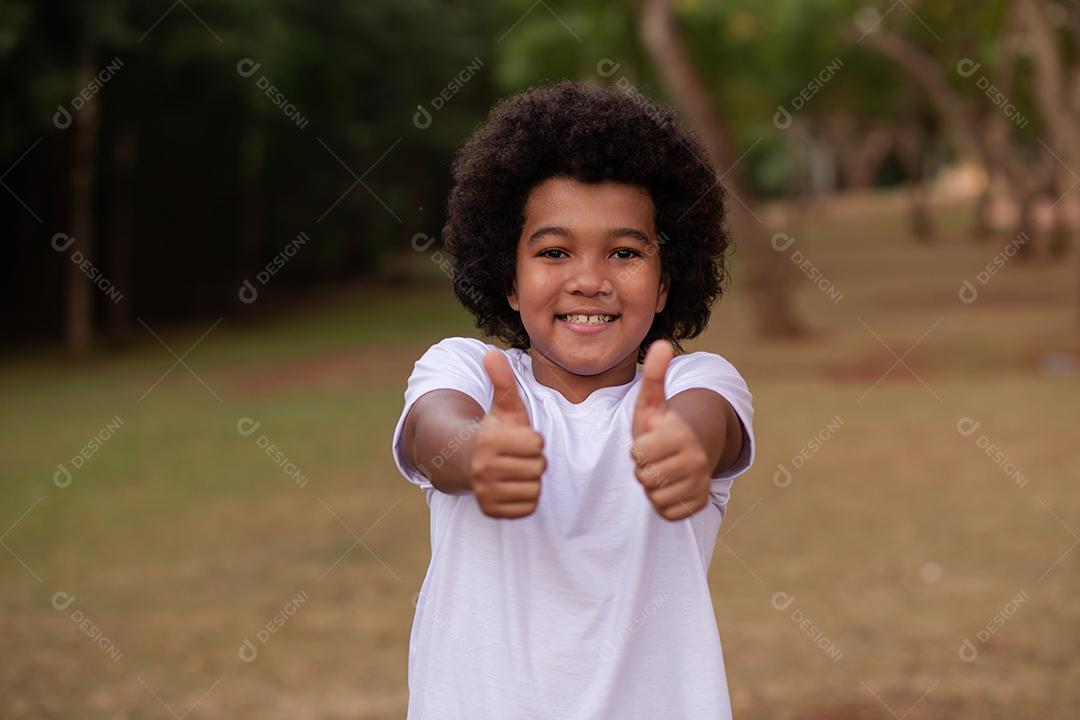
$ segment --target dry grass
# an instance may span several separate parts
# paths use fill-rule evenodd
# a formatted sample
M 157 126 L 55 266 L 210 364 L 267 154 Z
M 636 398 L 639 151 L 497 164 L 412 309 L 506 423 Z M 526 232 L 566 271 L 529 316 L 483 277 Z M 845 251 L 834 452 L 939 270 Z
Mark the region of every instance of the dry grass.
M 759 454 L 755 468 L 737 481 L 711 575 L 736 717 L 807 719 L 993 717 L 1073 718 L 1080 703 L 1080 607 L 1071 596 L 1078 586 L 1080 516 L 1077 377 L 1043 373 L 1041 361 L 1050 352 L 1080 354 L 1076 317 L 1076 264 L 1010 263 L 968 305 L 957 300 L 958 287 L 986 265 L 1007 239 L 972 242 L 964 236 L 962 209 L 941 209 L 942 237 L 930 247 L 908 241 L 896 202 L 874 199 L 832 206 L 797 233 L 799 248 L 844 295 L 837 304 L 804 279 L 798 309 L 815 332 L 799 342 L 763 342 L 752 333 L 748 303 L 738 287 L 716 310 L 710 332 L 691 348 L 721 352 L 741 369 L 755 394 Z M 190 713 L 189 717 L 401 718 L 405 710 L 407 645 L 413 606 L 428 560 L 427 509 L 421 493 L 395 474 L 388 445 L 412 359 L 437 338 L 471 331 L 442 288 L 383 291 L 367 288 L 342 295 L 350 310 L 327 308 L 250 331 L 224 325 L 185 360 L 222 399 L 220 403 L 180 366 L 140 403 L 138 399 L 173 360 L 153 339 L 130 357 L 73 370 L 32 357 L 0 368 L 3 389 L 0 535 L 0 619 L 9 657 L 0 667 L 0 717 L 144 718 Z M 62 489 L 51 482 L 54 471 L 117 414 L 125 423 Z M 238 649 L 300 592 L 308 598 L 247 664 Z M 830 421 L 840 428 L 783 484 L 773 478 Z M 123 652 L 113 663 L 69 616 L 78 608 Z M 309 479 L 301 488 L 255 445 L 262 433 Z M 1028 479 L 1019 487 L 976 443 L 985 434 Z M 983 644 L 975 635 L 1020 592 L 1029 599 Z M 835 645 L 834 662 L 791 617 L 798 610 Z M 206 327 L 162 333 L 180 354 Z M 263 423 L 250 438 L 235 430 L 242 416 Z M 956 431 L 964 416 L 982 423 L 972 437 Z M 974 663 L 958 656 L 965 637 L 979 649 Z M 51 605 L 57 591 L 75 596 L 65 611 Z M 773 608 L 778 591 L 795 597 L 785 610 Z

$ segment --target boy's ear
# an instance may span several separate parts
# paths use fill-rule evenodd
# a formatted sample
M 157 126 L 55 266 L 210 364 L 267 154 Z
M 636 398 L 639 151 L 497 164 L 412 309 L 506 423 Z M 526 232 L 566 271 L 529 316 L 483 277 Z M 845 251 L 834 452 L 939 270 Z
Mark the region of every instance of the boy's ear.
M 511 288 L 507 293 L 507 299 L 511 308 L 516 311 L 520 311 L 516 287 L 516 281 L 511 284 Z
M 670 279 L 668 275 L 664 274 L 661 278 L 658 294 L 656 310 L 657 314 L 663 311 L 663 310 L 666 305 L 670 284 Z

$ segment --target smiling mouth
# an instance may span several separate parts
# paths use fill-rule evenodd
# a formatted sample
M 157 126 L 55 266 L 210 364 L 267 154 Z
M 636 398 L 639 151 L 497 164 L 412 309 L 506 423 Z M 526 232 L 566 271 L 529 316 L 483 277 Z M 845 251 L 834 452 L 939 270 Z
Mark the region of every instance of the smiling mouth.
M 567 314 L 565 315 L 556 315 L 557 319 L 576 325 L 603 325 L 616 321 L 620 316 L 617 314 L 601 314 L 595 315 L 573 314 Z

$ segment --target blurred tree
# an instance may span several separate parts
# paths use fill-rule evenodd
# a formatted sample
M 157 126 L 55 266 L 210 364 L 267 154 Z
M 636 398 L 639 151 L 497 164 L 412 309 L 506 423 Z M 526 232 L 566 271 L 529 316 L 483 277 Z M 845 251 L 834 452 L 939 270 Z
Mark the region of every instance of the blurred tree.
M 1080 9 L 1074 1 L 1064 6 L 1057 3 L 1045 3 L 1032 0 L 1014 0 L 1014 12 L 1030 35 L 1029 47 L 1037 72 L 1033 75 L 1034 94 L 1039 110 L 1045 121 L 1053 151 L 1046 147 L 1047 152 L 1054 155 L 1053 159 L 1066 166 L 1053 165 L 1048 186 L 1062 208 L 1056 214 L 1052 232 L 1051 255 L 1057 258 L 1065 255 L 1071 243 L 1071 233 L 1065 209 L 1076 204 L 1067 197 L 1074 184 L 1072 178 L 1078 177 L 1075 168 L 1080 168 L 1080 90 Z
M 755 303 L 758 328 L 767 336 L 796 336 L 803 332 L 792 307 L 791 274 L 785 257 L 770 247 L 768 232 L 751 207 L 755 201 L 742 177 L 739 162 L 738 144 L 731 122 L 716 107 L 678 31 L 670 3 L 666 0 L 644 0 L 641 5 L 640 35 L 660 74 L 668 93 L 702 137 L 719 183 L 724 183 L 733 202 L 729 204 L 729 217 L 734 234 L 748 251 L 751 265 L 748 285 Z
M 224 310 L 265 311 L 288 290 L 378 272 L 381 257 L 395 248 L 407 248 L 412 233 L 441 225 L 451 153 L 491 105 L 494 48 L 505 7 L 467 6 L 448 0 L 429 0 L 409 8 L 388 0 L 359 3 L 306 3 L 293 0 L 129 3 L 124 0 L 62 1 L 45 6 L 25 0 L 0 4 L 0 73 L 11 90 L 0 112 L 0 152 L 8 161 L 2 212 L 12 217 L 18 260 L 5 266 L 4 298 L 25 308 L 10 326 L 14 336 L 64 330 L 73 357 L 89 351 L 94 325 L 104 326 L 115 345 L 125 344 L 135 315 L 152 322 L 185 319 Z M 262 291 L 258 305 L 238 305 L 238 287 L 266 267 L 302 231 L 312 240 Z M 113 303 L 70 259 L 76 251 L 107 278 L 121 300 Z M 412 123 L 417 107 L 434 99 L 440 106 L 429 128 Z M 50 248 L 51 236 L 61 232 L 74 239 L 62 254 Z M 50 124 L 59 107 L 70 116 L 70 127 Z M 257 69 L 247 77 L 237 67 L 244 60 Z M 116 59 L 119 72 L 103 72 Z M 480 71 L 461 74 L 472 63 Z
M 1054 164 L 1031 134 L 1024 135 L 999 107 L 992 105 L 999 96 L 986 92 L 990 84 L 1005 97 L 1007 93 L 1021 105 L 1019 83 L 1028 79 L 1016 68 L 1019 58 L 1014 39 L 1015 17 L 1007 3 L 998 1 L 960 10 L 950 5 L 918 5 L 897 25 L 906 25 L 906 31 L 889 30 L 883 17 L 871 9 L 861 13 L 862 27 L 849 32 L 849 37 L 885 55 L 910 75 L 931 99 L 954 139 L 983 165 L 989 177 L 1002 176 L 1018 208 L 1016 237 L 1034 238 L 1036 234 L 1035 206 L 1039 197 L 1047 192 Z M 1020 242 L 1017 253 L 1023 258 L 1031 253 L 1032 242 Z M 981 38 L 1003 37 L 1003 42 L 971 41 L 974 32 Z M 931 34 L 937 44 L 931 49 L 927 47 Z M 948 51 L 942 52 L 936 45 L 945 45 Z M 980 214 L 986 203 L 980 203 Z
M 1017 231 L 1034 236 L 1036 198 L 1065 197 L 1055 209 L 1051 250 L 1060 256 L 1069 245 L 1068 208 L 1078 153 L 1080 11 L 1075 4 L 1034 0 L 998 0 L 977 4 L 876 1 L 877 15 L 867 14 L 862 0 L 626 1 L 460 3 L 455 0 L 321 2 L 236 0 L 134 3 L 127 0 L 60 1 L 48 4 L 12 0 L 0 5 L 0 73 L 9 91 L 0 110 L 0 154 L 7 159 L 0 204 L 15 242 L 0 293 L 28 311 L 10 314 L 12 335 L 63 334 L 73 356 L 85 355 L 99 326 L 118 347 L 129 341 L 135 316 L 156 323 L 233 311 L 241 317 L 273 308 L 277 298 L 305 287 L 379 272 L 391 254 L 414 266 L 410 240 L 416 232 L 439 235 L 453 151 L 485 115 L 497 96 L 565 77 L 623 85 L 677 105 L 708 141 L 711 162 L 732 191 L 732 225 L 747 252 L 759 326 L 769 335 L 801 331 L 791 296 L 792 269 L 768 245 L 768 232 L 754 219 L 759 198 L 795 197 L 787 232 L 824 192 L 908 181 L 915 236 L 931 237 L 927 195 L 921 185 L 944 155 L 942 139 L 981 162 L 995 181 L 1002 180 L 1020 210 Z M 301 231 L 311 240 L 261 291 L 257 305 L 242 304 L 237 291 L 244 280 L 257 277 Z M 101 270 L 120 298 L 114 303 L 70 260 L 74 251 Z M 1018 127 L 985 91 L 991 81 L 1028 122 Z M 967 77 L 956 68 L 958 59 L 969 58 L 979 74 Z M 63 253 L 51 248 L 57 232 L 74 238 Z M 101 71 L 116 59 L 123 67 L 105 82 Z M 60 108 L 71 114 L 69 126 L 52 124 Z

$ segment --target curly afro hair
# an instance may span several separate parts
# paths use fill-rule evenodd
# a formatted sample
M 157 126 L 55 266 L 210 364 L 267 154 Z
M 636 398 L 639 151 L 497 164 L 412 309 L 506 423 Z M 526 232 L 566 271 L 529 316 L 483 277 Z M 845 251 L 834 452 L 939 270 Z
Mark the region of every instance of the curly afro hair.
M 631 89 L 601 88 L 565 81 L 552 85 L 531 88 L 496 104 L 486 122 L 463 145 L 455 158 L 447 219 L 441 237 L 450 260 L 455 294 L 476 319 L 476 328 L 514 348 L 528 349 L 531 343 L 518 313 L 509 306 L 506 296 L 515 278 L 517 246 L 524 222 L 524 204 L 533 186 L 555 175 L 585 182 L 618 181 L 648 190 L 655 205 L 662 271 L 671 279 L 667 302 L 640 346 L 639 363 L 651 341 L 665 337 L 682 353 L 681 340 L 698 336 L 707 326 L 712 304 L 720 297 L 728 280 L 726 260 L 731 240 L 724 227 L 725 203 L 723 188 L 696 137 L 681 127 L 677 115 Z

